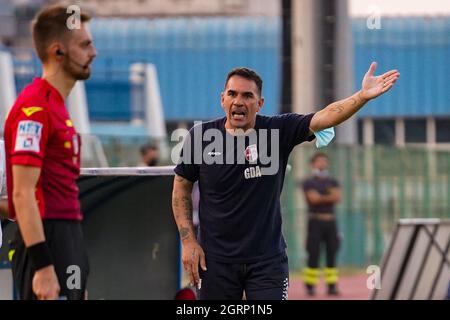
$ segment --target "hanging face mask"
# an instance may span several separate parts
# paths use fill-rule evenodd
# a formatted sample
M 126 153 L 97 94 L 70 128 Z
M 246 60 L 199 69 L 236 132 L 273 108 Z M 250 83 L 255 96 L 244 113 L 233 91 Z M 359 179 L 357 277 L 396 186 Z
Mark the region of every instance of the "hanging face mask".
M 158 162 L 158 159 L 152 159 L 146 162 L 147 166 L 156 166 Z
M 322 148 L 328 145 L 333 139 L 335 135 L 335 132 L 333 127 L 325 129 L 314 133 L 316 137 L 316 147 L 318 148 Z
M 320 178 L 325 178 L 329 176 L 329 171 L 327 170 L 313 169 L 312 172 L 313 170 L 313 175 Z

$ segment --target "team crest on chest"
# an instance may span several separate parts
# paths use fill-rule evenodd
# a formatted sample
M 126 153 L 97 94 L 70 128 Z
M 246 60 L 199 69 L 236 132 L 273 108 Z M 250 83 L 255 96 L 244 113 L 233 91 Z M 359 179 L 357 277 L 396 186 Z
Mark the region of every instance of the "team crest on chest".
M 255 144 L 248 146 L 245 151 L 245 156 L 246 160 L 252 163 L 256 162 L 258 158 L 257 145 Z

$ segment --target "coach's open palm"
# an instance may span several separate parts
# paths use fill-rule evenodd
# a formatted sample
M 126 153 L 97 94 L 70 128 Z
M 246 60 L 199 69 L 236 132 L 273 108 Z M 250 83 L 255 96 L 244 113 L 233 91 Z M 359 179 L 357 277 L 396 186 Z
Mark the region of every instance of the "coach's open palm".
M 393 86 L 396 81 L 400 76 L 400 73 L 396 70 L 391 70 L 379 76 L 374 75 L 377 66 L 377 62 L 373 62 L 364 77 L 362 82 L 361 97 L 368 100 L 375 98 L 390 90 Z
M 183 242 L 182 255 L 182 260 L 185 270 L 188 274 L 190 279 L 190 284 L 197 286 L 200 290 L 201 284 L 201 280 L 199 274 L 199 263 L 202 269 L 202 270 L 206 271 L 206 266 L 205 255 L 203 250 L 196 240 L 189 240 Z

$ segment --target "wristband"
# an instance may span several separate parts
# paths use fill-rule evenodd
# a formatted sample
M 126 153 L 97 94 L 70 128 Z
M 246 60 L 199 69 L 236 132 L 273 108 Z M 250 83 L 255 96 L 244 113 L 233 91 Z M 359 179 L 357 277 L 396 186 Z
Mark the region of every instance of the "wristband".
M 36 271 L 46 267 L 53 264 L 53 263 L 50 251 L 48 246 L 46 242 L 45 241 L 33 245 L 29 247 L 27 247 L 27 251 L 30 258 L 33 266 Z

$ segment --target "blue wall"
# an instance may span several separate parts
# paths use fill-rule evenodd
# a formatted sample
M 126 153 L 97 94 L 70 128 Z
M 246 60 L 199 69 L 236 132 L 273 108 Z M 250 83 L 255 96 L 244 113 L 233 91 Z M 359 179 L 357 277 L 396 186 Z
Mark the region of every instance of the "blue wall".
M 355 79 L 355 89 L 359 89 L 361 81 L 371 61 L 378 61 L 378 74 L 394 68 L 400 70 L 401 76 L 393 91 L 370 103 L 368 107 L 362 109 L 358 116 L 406 116 L 450 115 L 450 17 L 397 17 L 395 18 L 383 18 L 380 30 L 371 30 L 366 27 L 366 19 L 354 19 L 352 24 L 354 39 Z
M 220 95 L 227 72 L 235 66 L 248 66 L 258 71 L 264 79 L 263 95 L 267 98 L 262 114 L 278 114 L 281 79 L 281 22 L 278 18 L 256 17 L 216 17 L 210 18 L 142 19 L 135 20 L 96 18 L 91 27 L 98 53 L 93 66 L 93 76 L 86 84 L 91 120 L 130 120 L 130 102 L 129 65 L 134 62 L 149 62 L 157 66 L 165 115 L 168 120 L 202 120 L 222 116 L 223 112 L 220 106 Z M 370 116 L 386 117 L 403 116 L 450 116 L 450 17 L 383 17 L 380 31 L 367 29 L 366 19 L 352 19 L 352 29 L 354 40 L 354 87 L 357 91 L 371 61 L 375 60 L 379 63 L 378 74 L 393 68 L 400 69 L 401 77 L 393 91 L 372 102 L 359 113 L 359 117 Z M 30 76 L 17 76 L 18 90 L 30 80 Z M 38 62 L 34 58 L 31 69 L 37 70 Z
M 262 92 L 267 101 L 262 114 L 278 114 L 278 106 L 280 86 L 280 69 L 281 31 L 279 19 L 257 18 L 181 18 L 177 19 L 130 20 L 118 19 L 97 19 L 93 21 L 91 28 L 98 54 L 93 66 L 93 77 L 87 84 L 87 92 L 92 119 L 128 119 L 130 115 L 130 102 L 128 78 L 128 69 L 131 62 L 148 62 L 156 65 L 160 83 L 165 115 L 168 120 L 188 119 L 193 120 L 208 119 L 224 115 L 220 105 L 220 93 L 223 88 L 226 75 L 230 69 L 239 66 L 247 66 L 256 70 L 266 82 Z

